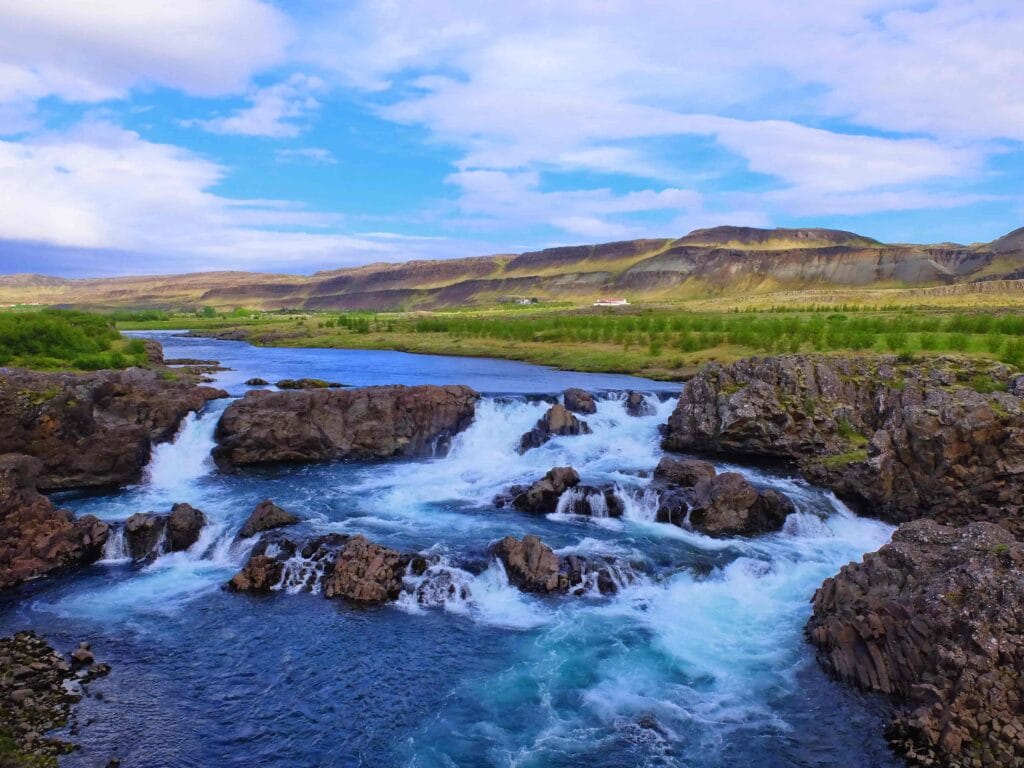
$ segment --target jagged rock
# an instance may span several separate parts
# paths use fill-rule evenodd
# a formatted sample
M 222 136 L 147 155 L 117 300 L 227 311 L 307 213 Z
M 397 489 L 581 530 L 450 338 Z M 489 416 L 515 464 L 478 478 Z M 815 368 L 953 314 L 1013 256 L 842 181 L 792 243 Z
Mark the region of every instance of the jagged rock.
M 914 764 L 941 766 L 1021 766 L 1024 762 L 1024 633 L 1024 545 L 1000 526 L 979 521 L 956 529 L 923 519 L 901 525 L 887 545 L 825 581 L 813 598 L 813 614 L 806 629 L 823 665 L 847 683 L 892 695 L 900 708 L 887 733 L 894 748 Z
M 533 429 L 522 436 L 519 445 L 519 452 L 524 453 L 529 449 L 541 446 L 554 437 L 559 436 L 591 434 L 590 426 L 584 421 L 578 419 L 563 406 L 555 403 L 537 423 Z
M 219 467 L 225 470 L 238 466 L 276 462 L 428 456 L 472 421 L 478 394 L 467 386 L 386 386 L 339 390 L 324 389 L 281 392 L 253 390 L 227 407 L 217 427 L 214 457 Z
M 579 388 L 570 388 L 565 390 L 563 394 L 564 406 L 567 410 L 577 413 L 587 415 L 596 413 L 596 404 L 593 395 Z
M 24 581 L 55 573 L 64 569 L 88 564 L 101 558 L 110 526 L 90 515 L 76 519 L 71 512 L 55 508 L 51 502 L 36 490 L 36 483 L 43 466 L 39 459 L 19 454 L 0 455 L 0 590 L 12 587 Z
M 634 417 L 640 417 L 653 415 L 656 409 L 650 404 L 642 393 L 631 391 L 627 393 L 625 404 L 625 409 L 627 414 Z
M 562 572 L 560 558 L 535 535 L 526 535 L 521 540 L 509 535 L 494 545 L 493 553 L 503 564 L 510 583 L 525 591 L 546 594 L 564 592 L 568 591 L 570 584 L 568 574 Z
M 37 457 L 43 464 L 38 476 L 38 488 L 49 491 L 81 487 L 115 486 L 136 481 L 149 460 L 152 444 L 172 439 L 187 413 L 198 410 L 210 399 L 228 396 L 221 390 L 195 386 L 189 381 L 167 381 L 156 371 L 134 368 L 121 371 L 101 371 L 87 374 L 45 373 L 6 368 L 0 374 L 0 453 L 21 453 Z
M 689 518 L 690 525 L 696 530 L 711 536 L 747 536 L 780 530 L 784 525 L 786 517 L 795 510 L 793 503 L 785 496 L 772 489 L 758 490 L 741 475 L 733 472 L 727 472 L 701 480 L 694 488 L 694 499 Z
M 206 517 L 202 512 L 185 503 L 174 504 L 170 514 L 142 513 L 135 513 L 126 520 L 124 526 L 124 534 L 125 548 L 132 559 L 139 561 L 145 560 L 158 556 L 164 552 L 174 552 L 186 550 L 198 541 L 202 528 L 206 523 Z
M 330 575 L 325 577 L 323 591 L 326 598 L 341 597 L 360 603 L 381 603 L 396 599 L 401 591 L 403 573 L 409 561 L 409 556 L 395 550 L 383 547 L 358 535 L 349 539 L 341 550 Z
M 238 534 L 240 538 L 248 538 L 267 530 L 288 526 L 300 522 L 300 518 L 276 505 L 271 500 L 267 499 L 258 504 L 243 525 Z
M 654 480 L 660 484 L 667 484 L 685 487 L 693 487 L 703 480 L 713 478 L 716 474 L 716 470 L 713 464 L 698 459 L 664 456 L 654 470 Z
M 727 366 L 711 365 L 688 383 L 668 424 L 664 447 L 673 450 L 710 452 L 784 459 L 796 463 L 808 479 L 831 489 L 855 509 L 896 523 L 923 516 L 954 524 L 977 520 L 997 521 L 1024 536 L 1024 421 L 1019 382 L 1006 365 L 946 356 L 908 364 L 892 356 L 858 357 L 787 355 L 768 358 L 751 358 Z
M 258 377 L 254 377 L 249 379 L 244 383 L 248 386 L 268 386 L 269 382 L 262 378 Z
M 186 550 L 198 541 L 202 529 L 206 524 L 207 520 L 205 514 L 186 503 L 178 503 L 173 506 L 167 521 L 166 534 L 167 549 L 171 552 L 182 551 Z
M 287 539 L 270 540 L 265 538 L 256 544 L 251 551 L 248 560 L 241 570 L 233 576 L 226 586 L 229 591 L 264 593 L 268 592 L 282 581 L 286 561 L 293 557 L 300 550 L 295 543 Z
M 545 476 L 527 487 L 519 486 L 512 486 L 506 495 L 495 500 L 498 506 L 505 506 L 506 502 L 522 511 L 540 514 L 555 512 L 559 498 L 566 490 L 579 484 L 580 480 L 578 473 L 571 467 L 557 467 L 548 471 Z

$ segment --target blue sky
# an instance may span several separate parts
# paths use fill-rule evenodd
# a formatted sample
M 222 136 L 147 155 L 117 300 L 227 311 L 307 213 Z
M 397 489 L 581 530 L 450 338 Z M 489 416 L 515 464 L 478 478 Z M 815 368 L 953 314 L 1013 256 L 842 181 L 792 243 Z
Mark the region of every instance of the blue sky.
M 482 3 L 462 0 L 274 3 L 255 0 L 48 0 L 44 3 L 0 0 L 0 271 L 82 276 L 232 269 L 302 272 L 380 261 L 462 256 L 639 237 L 678 236 L 704 225 L 829 226 L 901 242 L 988 241 L 1024 224 L 1024 7 L 1018 0 L 829 0 L 716 0 Z

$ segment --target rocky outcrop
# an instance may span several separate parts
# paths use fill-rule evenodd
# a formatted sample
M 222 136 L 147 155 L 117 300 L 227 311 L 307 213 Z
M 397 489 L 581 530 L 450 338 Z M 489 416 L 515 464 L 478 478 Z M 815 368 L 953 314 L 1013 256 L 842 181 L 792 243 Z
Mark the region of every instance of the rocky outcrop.
M 897 523 L 924 516 L 955 525 L 974 520 L 999 521 L 1020 535 L 1024 534 L 1024 413 L 1013 370 L 1001 364 L 947 357 L 911 363 L 890 356 L 842 358 L 821 356 L 787 355 L 768 358 L 750 358 L 727 366 L 711 365 L 687 384 L 668 425 L 664 446 L 675 450 L 737 454 L 786 460 L 796 463 L 810 481 L 830 488 L 857 510 Z
M 222 390 L 192 385 L 190 380 L 168 381 L 155 371 L 134 368 L 121 371 L 102 371 L 88 374 L 44 373 L 13 369 L 0 371 L 0 453 L 21 453 L 36 457 L 42 464 L 38 478 L 39 488 L 48 491 L 80 487 L 114 486 L 137 481 L 149 458 L 152 445 L 173 438 L 184 416 L 203 407 L 208 400 L 227 396 Z
M 685 487 L 693 487 L 703 480 L 712 478 L 717 474 L 714 465 L 706 461 L 691 458 L 664 456 L 655 469 L 653 475 L 655 482 Z
M 631 391 L 626 394 L 625 409 L 627 414 L 634 417 L 640 417 L 654 415 L 655 411 L 654 406 L 650 404 L 642 393 Z
M 569 388 L 564 391 L 563 396 L 565 408 L 570 411 L 584 415 L 588 415 L 596 413 L 596 404 L 593 395 L 579 388 Z
M 70 662 L 33 632 L 19 632 L 13 636 L 0 638 L 0 765 L 11 768 L 56 766 L 58 757 L 74 749 L 74 744 L 42 735 L 67 724 L 72 714 L 72 705 L 80 699 L 89 683 L 109 672 L 110 666 L 96 662 L 87 643 L 82 643 L 70 656 Z
M 202 529 L 207 522 L 204 514 L 187 503 L 178 503 L 173 506 L 171 512 L 166 515 L 151 513 L 136 513 L 129 517 L 124 523 L 124 535 L 125 549 L 131 558 L 138 561 L 154 558 L 166 552 L 185 551 L 198 541 Z
M 756 489 L 740 473 L 726 472 L 699 481 L 693 489 L 693 501 L 688 519 L 692 528 L 707 535 L 716 537 L 737 536 L 750 536 L 777 531 L 782 528 L 788 515 L 796 510 L 793 503 L 785 496 L 772 489 Z
M 535 427 L 521 437 L 519 444 L 519 452 L 524 453 L 529 449 L 541 446 L 556 436 L 570 436 L 590 434 L 591 430 L 587 423 L 579 419 L 560 404 L 554 404 L 537 423 Z
M 340 388 L 346 385 L 336 382 L 330 382 L 325 380 L 313 378 L 302 378 L 300 379 L 286 379 L 278 381 L 275 386 L 279 389 L 284 390 L 318 389 L 331 388 Z
M 36 483 L 43 466 L 38 459 L 18 454 L 0 455 L 0 589 L 6 589 L 25 581 L 91 563 L 101 558 L 109 531 L 109 526 L 91 515 L 76 519 L 71 512 L 55 508 L 53 504 L 36 490 Z
M 521 540 L 509 535 L 496 543 L 491 550 L 492 555 L 499 560 L 504 568 L 510 584 L 526 592 L 548 595 L 570 593 L 576 595 L 582 595 L 595 590 L 601 594 L 613 594 L 632 581 L 635 575 L 630 565 L 603 559 L 591 559 L 577 555 L 559 556 L 536 535 L 526 535 Z
M 340 550 L 330 573 L 325 576 L 323 582 L 323 593 L 326 598 L 342 597 L 350 601 L 369 604 L 386 602 L 397 598 L 402 589 L 402 578 L 411 556 L 372 542 L 358 534 L 347 540 Z
M 217 427 L 214 457 L 219 467 L 226 470 L 239 466 L 267 463 L 424 456 L 444 449 L 451 437 L 469 425 L 474 415 L 477 393 L 467 386 L 385 386 L 340 390 L 324 389 L 277 392 L 255 389 L 230 405 L 225 411 Z
M 548 471 L 545 476 L 529 486 L 511 486 L 505 494 L 494 499 L 497 507 L 512 506 L 521 511 L 539 514 L 547 514 L 555 511 L 560 497 L 567 489 L 577 486 L 580 481 L 578 473 L 571 467 L 557 467 Z
M 928 519 L 901 524 L 888 545 L 826 580 L 815 596 L 806 635 L 818 649 L 821 662 L 841 679 L 865 689 L 892 695 L 901 707 L 887 733 L 894 747 L 914 764 L 944 766 L 1024 766 L 1024 580 L 1024 546 L 1001 526 L 979 522 L 957 528 L 944 526 Z
M 239 538 L 248 538 L 264 531 L 296 524 L 300 522 L 300 518 L 276 505 L 271 500 L 267 499 L 258 504 L 243 525 L 238 534 Z

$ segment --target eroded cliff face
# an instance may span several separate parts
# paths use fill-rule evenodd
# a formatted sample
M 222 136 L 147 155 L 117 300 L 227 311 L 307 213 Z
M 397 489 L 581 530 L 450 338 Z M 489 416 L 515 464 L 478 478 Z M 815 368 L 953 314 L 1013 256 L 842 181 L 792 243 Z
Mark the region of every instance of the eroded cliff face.
M 901 525 L 888 545 L 826 580 L 813 598 L 813 614 L 806 628 L 808 639 L 818 648 L 820 661 L 839 678 L 864 689 L 894 695 L 901 703 L 887 734 L 895 749 L 915 764 L 951 766 L 1022 766 L 1024 757 L 1024 546 L 1002 527 L 988 523 L 974 523 L 958 528 L 943 526 L 927 519 Z
M 423 456 L 445 451 L 449 440 L 472 421 L 478 394 L 467 386 L 384 386 L 339 390 L 311 390 L 282 392 L 252 391 L 226 409 L 217 427 L 214 457 L 221 469 L 264 463 Z
M 747 359 L 728 366 L 711 366 L 687 384 L 669 421 L 664 445 L 671 450 L 736 454 L 794 462 L 811 481 L 832 489 L 860 512 L 897 523 L 924 516 L 955 525 L 975 520 L 999 522 L 1018 535 L 1024 534 L 1024 413 L 1020 396 L 1024 382 L 1006 365 L 948 357 L 907 364 L 893 357 L 839 357 L 790 355 Z
M 168 381 L 156 371 L 134 368 L 121 371 L 102 371 L 86 374 L 46 373 L 16 369 L 0 370 L 0 453 L 19 453 L 33 456 L 42 463 L 37 477 L 40 489 L 47 491 L 85 487 L 106 487 L 135 482 L 149 459 L 152 444 L 172 439 L 185 415 L 226 394 L 221 390 L 196 385 L 190 380 Z

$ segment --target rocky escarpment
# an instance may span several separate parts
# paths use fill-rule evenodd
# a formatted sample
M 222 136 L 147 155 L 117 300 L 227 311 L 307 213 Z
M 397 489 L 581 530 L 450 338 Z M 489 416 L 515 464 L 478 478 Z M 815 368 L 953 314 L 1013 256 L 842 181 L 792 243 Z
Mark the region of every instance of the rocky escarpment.
M 889 356 L 843 358 L 793 355 L 767 358 L 750 358 L 727 366 L 711 365 L 688 383 L 670 420 L 664 442 L 668 449 L 774 458 L 794 462 L 811 481 L 830 488 L 859 511 L 897 523 L 924 516 L 955 525 L 974 520 L 999 521 L 1019 535 L 1024 534 L 1024 415 L 1021 399 L 1024 381 L 1005 365 L 946 357 L 911 363 Z
M 900 525 L 888 546 L 844 567 L 837 576 L 826 580 L 815 596 L 807 633 L 825 666 L 843 680 L 866 689 L 893 695 L 901 706 L 887 733 L 894 747 L 914 764 L 946 766 L 1024 766 L 1024 546 L 1001 526 L 978 522 L 954 529 L 926 519 Z
M 109 526 L 91 515 L 76 519 L 71 512 L 55 508 L 53 504 L 36 490 L 36 482 L 43 465 L 39 460 L 21 454 L 0 455 L 0 590 L 12 587 L 22 582 L 93 562 L 100 558 L 109 533 Z
M 11 637 L 0 638 L 0 765 L 11 768 L 57 766 L 57 757 L 75 749 L 74 745 L 62 740 L 44 736 L 47 732 L 67 724 L 72 715 L 72 705 L 79 700 L 91 682 L 109 672 L 109 665 L 96 663 L 87 643 L 81 643 L 67 660 L 33 632 L 21 632 Z
M 445 449 L 451 437 L 469 425 L 474 416 L 477 393 L 465 386 L 382 386 L 341 390 L 323 389 L 276 392 L 261 390 L 251 391 L 226 409 L 217 427 L 214 457 L 221 469 L 263 463 L 426 456 Z
M 185 415 L 201 408 L 211 399 L 227 396 L 222 390 L 193 385 L 191 379 L 167 380 L 157 371 L 134 368 L 121 371 L 103 371 L 87 374 L 45 373 L 14 369 L 0 371 L 0 453 L 21 453 L 36 457 L 41 463 L 38 479 L 39 488 L 48 491 L 71 488 L 121 485 L 136 481 L 149 460 L 152 444 L 172 439 Z

